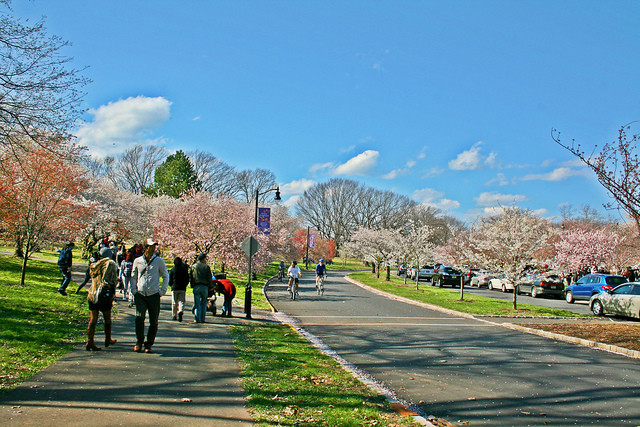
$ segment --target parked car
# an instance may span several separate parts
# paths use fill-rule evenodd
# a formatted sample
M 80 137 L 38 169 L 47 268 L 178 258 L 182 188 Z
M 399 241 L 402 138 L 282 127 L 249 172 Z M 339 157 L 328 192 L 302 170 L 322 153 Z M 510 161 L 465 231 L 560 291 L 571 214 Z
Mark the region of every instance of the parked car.
M 417 269 L 415 266 L 412 266 L 406 269 L 406 271 L 407 277 L 412 280 L 415 280 L 415 276 Z
M 611 290 L 617 286 L 627 282 L 627 279 L 622 276 L 599 273 L 585 275 L 576 282 L 566 287 L 565 291 L 565 299 L 568 303 L 572 303 L 577 300 L 589 300 L 592 296 L 601 292 Z
M 474 287 L 474 286 L 479 288 L 483 286 L 489 286 L 489 282 L 492 277 L 496 276 L 490 272 L 486 271 L 481 271 L 477 273 L 471 278 L 471 282 L 469 286 Z
M 463 281 L 465 286 L 469 286 L 471 283 L 472 278 L 476 275 L 480 273 L 480 269 L 478 268 L 469 268 L 463 275 Z
M 514 291 L 515 288 L 512 280 L 507 277 L 506 274 L 502 274 L 497 277 L 492 278 L 489 280 L 488 289 L 491 290 L 500 290 L 504 292 Z
M 419 269 L 417 273 L 418 275 L 418 280 L 425 280 L 429 281 L 432 280 L 432 277 L 434 273 L 434 266 L 428 265 L 424 265 Z
M 562 298 L 564 295 L 564 284 L 558 275 L 528 275 L 518 282 L 518 294 L 526 293 L 531 295 L 534 298 L 541 296 L 554 296 Z
M 595 315 L 601 315 L 610 314 L 627 317 L 640 318 L 640 283 L 634 282 L 630 282 L 618 286 L 613 289 L 606 291 L 600 293 L 592 296 L 589 301 L 589 307 Z
M 399 264 L 397 270 L 397 275 L 400 276 L 404 275 L 406 272 L 406 268 L 405 264 Z
M 459 287 L 461 283 L 462 273 L 451 266 L 439 265 L 435 270 L 432 276 L 432 286 L 440 286 L 438 287 L 446 286 Z

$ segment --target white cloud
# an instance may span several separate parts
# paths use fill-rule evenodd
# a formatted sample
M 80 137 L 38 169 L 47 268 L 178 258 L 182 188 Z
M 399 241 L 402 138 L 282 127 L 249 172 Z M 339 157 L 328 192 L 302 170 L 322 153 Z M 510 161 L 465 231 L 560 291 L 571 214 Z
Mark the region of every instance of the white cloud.
M 509 184 L 509 183 L 506 177 L 503 173 L 498 173 L 494 178 L 486 182 L 485 185 L 489 186 L 492 185 L 505 186 Z
M 350 159 L 346 162 L 336 167 L 333 172 L 334 175 L 366 175 L 372 168 L 376 166 L 379 155 L 379 152 L 374 150 L 367 150 Z
M 416 165 L 416 161 L 412 160 L 408 160 L 410 161 L 407 161 L 406 166 L 409 168 L 411 168 L 415 166 Z
M 437 167 L 432 167 L 432 168 L 428 170 L 423 174 L 422 178 L 428 178 L 438 176 L 444 173 L 445 169 Z
M 296 180 L 289 183 L 283 185 L 280 187 L 282 195 L 296 195 L 303 194 L 307 190 L 314 186 L 315 184 L 314 180 L 304 179 Z
M 284 207 L 290 208 L 294 207 L 298 201 L 302 197 L 299 195 L 294 195 L 282 203 Z
M 151 139 L 150 136 L 153 131 L 169 119 L 171 102 L 162 97 L 151 98 L 142 96 L 137 96 L 110 103 L 88 111 L 93 117 L 93 121 L 85 123 L 77 130 L 76 135 L 80 143 L 88 147 L 90 153 L 98 157 L 119 153 L 136 144 L 163 143 L 162 139 Z
M 492 207 L 496 207 L 502 205 L 511 205 L 515 203 L 528 200 L 526 196 L 522 195 L 518 195 L 504 194 L 488 192 L 482 192 L 478 197 L 474 198 L 478 206 Z
M 336 163 L 330 162 L 326 162 L 328 163 L 316 164 L 312 165 L 309 169 L 309 172 L 314 173 L 324 169 L 330 169 L 334 167 Z
M 460 206 L 460 202 L 454 200 L 443 198 L 444 193 L 430 188 L 426 188 L 424 189 L 416 190 L 413 194 L 413 199 L 425 205 L 434 207 L 444 211 L 447 211 L 459 208 Z
M 348 153 L 354 151 L 356 147 L 354 146 L 356 145 L 351 145 L 351 146 L 344 148 L 340 149 L 340 153 Z
M 585 169 L 581 169 L 577 170 L 566 167 L 560 167 L 550 172 L 543 174 L 530 174 L 520 178 L 520 180 L 527 181 L 533 180 L 554 181 L 562 181 L 574 176 L 590 176 L 591 174 L 589 170 Z
M 401 168 L 393 170 L 390 172 L 382 176 L 383 179 L 394 179 L 399 176 L 403 176 L 408 174 L 410 173 L 410 169 L 416 165 L 416 161 L 412 160 L 408 160 L 405 168 Z
M 486 168 L 492 168 L 496 167 L 497 154 L 494 151 L 487 156 L 481 153 L 482 143 L 480 140 L 468 150 L 462 152 L 453 160 L 448 163 L 450 169 L 457 170 L 476 170 Z

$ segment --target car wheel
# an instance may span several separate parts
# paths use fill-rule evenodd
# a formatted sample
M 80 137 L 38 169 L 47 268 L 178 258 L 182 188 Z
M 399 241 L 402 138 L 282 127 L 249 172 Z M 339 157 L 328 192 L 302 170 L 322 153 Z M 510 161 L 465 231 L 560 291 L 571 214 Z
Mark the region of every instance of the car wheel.
M 592 306 L 592 311 L 594 315 L 599 316 L 600 316 L 604 315 L 604 311 L 602 303 L 597 299 L 593 301 Z
M 531 293 L 531 297 L 536 298 L 538 297 L 538 294 L 535 287 L 533 289 L 532 287 Z
M 567 291 L 565 297 L 566 302 L 569 303 L 574 303 L 575 300 L 571 291 Z
M 488 285 L 488 290 L 493 290 L 493 287 L 490 281 Z

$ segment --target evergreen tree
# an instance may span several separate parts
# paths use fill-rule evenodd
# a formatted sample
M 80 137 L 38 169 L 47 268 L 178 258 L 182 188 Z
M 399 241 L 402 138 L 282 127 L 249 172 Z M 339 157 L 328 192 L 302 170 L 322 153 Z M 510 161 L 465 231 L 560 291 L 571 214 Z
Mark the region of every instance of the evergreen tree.
M 192 190 L 200 191 L 201 183 L 198 179 L 192 164 L 183 151 L 179 150 L 175 154 L 168 156 L 166 160 L 156 169 L 154 179 L 154 185 L 145 191 L 147 194 L 158 195 L 166 195 L 174 198 L 178 198 L 187 191 Z

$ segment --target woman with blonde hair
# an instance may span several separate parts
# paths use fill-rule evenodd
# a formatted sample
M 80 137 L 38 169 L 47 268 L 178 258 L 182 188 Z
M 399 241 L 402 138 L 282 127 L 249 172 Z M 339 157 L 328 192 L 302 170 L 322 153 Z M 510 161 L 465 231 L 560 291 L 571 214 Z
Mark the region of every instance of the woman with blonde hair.
M 87 341 L 85 347 L 87 351 L 97 351 L 102 349 L 96 346 L 94 340 L 96 327 L 100 311 L 103 315 L 105 331 L 105 347 L 115 344 L 117 340 L 111 339 L 112 323 L 111 313 L 118 280 L 118 268 L 116 263 L 109 258 L 103 258 L 98 261 L 90 265 L 90 275 L 92 280 L 92 284 L 88 294 L 88 304 L 90 312 L 90 318 L 87 333 Z

